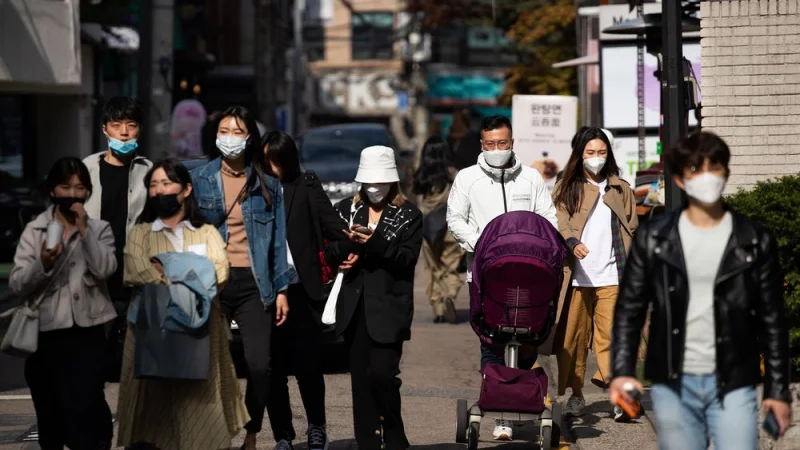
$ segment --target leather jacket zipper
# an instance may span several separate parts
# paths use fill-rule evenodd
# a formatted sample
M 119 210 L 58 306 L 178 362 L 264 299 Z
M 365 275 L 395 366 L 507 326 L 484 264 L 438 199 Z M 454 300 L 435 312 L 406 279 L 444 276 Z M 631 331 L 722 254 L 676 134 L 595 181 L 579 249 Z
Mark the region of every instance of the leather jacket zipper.
M 673 367 L 672 363 L 673 359 L 672 344 L 673 334 L 670 297 L 669 295 L 668 276 L 667 267 L 664 265 L 663 271 L 664 295 L 667 324 L 668 329 L 667 334 L 667 349 L 668 359 L 667 363 L 668 367 L 668 377 L 673 378 Z

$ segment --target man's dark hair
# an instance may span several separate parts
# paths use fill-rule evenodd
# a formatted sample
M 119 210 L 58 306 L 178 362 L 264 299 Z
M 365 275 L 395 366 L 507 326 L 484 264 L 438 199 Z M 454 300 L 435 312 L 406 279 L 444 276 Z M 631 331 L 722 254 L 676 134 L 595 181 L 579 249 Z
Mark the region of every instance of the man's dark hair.
M 511 132 L 512 128 L 511 121 L 507 117 L 496 115 L 494 116 L 490 116 L 483 119 L 481 127 L 481 134 L 486 131 L 499 130 L 497 129 L 508 128 Z
M 143 112 L 139 104 L 134 98 L 117 96 L 108 100 L 104 106 L 103 111 L 103 124 L 108 124 L 109 122 L 126 121 L 132 121 L 141 125 L 143 120 Z
M 693 167 L 701 167 L 706 159 L 712 164 L 719 164 L 723 166 L 727 175 L 729 172 L 730 150 L 725 141 L 715 134 L 710 132 L 702 131 L 693 134 L 679 141 L 666 156 L 666 162 L 674 175 L 681 176 L 684 170 Z

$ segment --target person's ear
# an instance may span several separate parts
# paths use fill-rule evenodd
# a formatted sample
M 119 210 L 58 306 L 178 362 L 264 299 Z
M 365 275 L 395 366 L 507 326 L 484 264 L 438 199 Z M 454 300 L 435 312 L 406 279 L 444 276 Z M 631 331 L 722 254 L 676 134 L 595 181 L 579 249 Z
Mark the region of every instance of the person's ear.
M 674 175 L 673 177 L 673 181 L 675 185 L 677 185 L 680 189 L 685 191 L 685 184 L 682 178 L 683 177 L 677 176 L 679 175 Z
M 191 183 L 190 183 L 188 184 L 187 184 L 184 190 L 185 195 L 184 196 L 184 201 L 192 194 L 193 188 Z

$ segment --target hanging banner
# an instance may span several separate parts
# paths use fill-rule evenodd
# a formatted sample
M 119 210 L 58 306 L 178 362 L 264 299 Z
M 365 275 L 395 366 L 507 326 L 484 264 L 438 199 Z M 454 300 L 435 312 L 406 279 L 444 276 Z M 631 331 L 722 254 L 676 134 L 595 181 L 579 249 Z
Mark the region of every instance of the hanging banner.
M 555 175 L 564 168 L 571 154 L 571 141 L 577 130 L 577 120 L 578 98 L 571 96 L 553 96 L 513 95 L 512 100 L 512 120 L 515 154 L 524 165 L 530 165 L 540 170 L 550 186 L 555 183 Z
M 170 134 L 171 140 L 171 156 L 178 159 L 198 157 L 203 155 L 201 135 L 201 131 L 206 122 L 207 116 L 206 110 L 199 101 L 192 99 L 188 99 L 180 102 L 175 106 L 171 118 Z

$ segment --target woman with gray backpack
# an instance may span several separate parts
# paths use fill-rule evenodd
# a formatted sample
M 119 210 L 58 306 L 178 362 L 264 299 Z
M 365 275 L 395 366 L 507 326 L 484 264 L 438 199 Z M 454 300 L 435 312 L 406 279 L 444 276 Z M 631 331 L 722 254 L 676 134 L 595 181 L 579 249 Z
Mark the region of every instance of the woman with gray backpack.
M 52 205 L 26 226 L 18 244 L 8 284 L 12 294 L 26 302 L 16 312 L 2 345 L 3 352 L 18 356 L 26 356 L 25 375 L 36 411 L 40 446 L 44 450 L 64 449 L 83 450 L 110 449 L 113 431 L 111 413 L 104 396 L 104 371 L 106 344 L 104 325 L 117 316 L 104 284 L 117 268 L 113 234 L 108 222 L 88 217 L 83 205 L 91 194 L 92 185 L 87 167 L 78 158 L 61 158 L 52 166 L 46 181 Z

